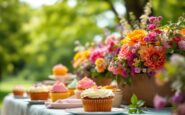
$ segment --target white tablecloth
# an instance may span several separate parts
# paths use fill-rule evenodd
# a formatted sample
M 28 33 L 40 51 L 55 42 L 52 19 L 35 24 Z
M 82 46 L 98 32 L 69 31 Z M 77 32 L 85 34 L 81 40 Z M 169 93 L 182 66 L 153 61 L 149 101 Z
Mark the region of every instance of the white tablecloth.
M 45 105 L 42 104 L 38 105 L 30 105 L 28 101 L 28 99 L 16 99 L 11 95 L 9 95 L 4 98 L 4 99 L 2 111 L 2 115 L 72 115 L 69 113 L 65 112 L 65 110 L 63 109 L 47 109 Z M 141 115 L 170 115 L 171 108 L 167 108 L 161 111 L 155 111 L 155 109 L 148 108 L 145 112 L 144 110 L 144 114 L 138 114 Z M 127 111 L 123 111 L 123 113 L 119 115 L 128 115 L 128 109 Z M 137 114 L 131 114 L 134 115 L 139 115 Z
M 44 106 L 46 105 L 30 105 L 28 101 L 28 99 L 16 99 L 11 95 L 9 95 L 5 97 L 3 102 L 2 115 L 71 115 L 68 113 L 64 111 L 66 110 L 60 109 L 48 109 Z

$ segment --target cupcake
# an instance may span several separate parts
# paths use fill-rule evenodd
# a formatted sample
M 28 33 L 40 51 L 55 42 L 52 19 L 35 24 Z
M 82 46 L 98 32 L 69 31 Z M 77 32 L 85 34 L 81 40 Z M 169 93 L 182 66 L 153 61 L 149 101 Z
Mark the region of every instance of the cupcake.
M 59 99 L 64 99 L 70 96 L 70 92 L 69 94 L 67 87 L 60 81 L 57 81 L 53 86 L 51 89 L 50 93 L 51 99 L 53 102 L 57 101 Z
M 18 85 L 14 87 L 12 92 L 13 92 L 14 97 L 15 96 L 18 96 L 23 97 L 25 92 L 24 87 L 20 85 Z
M 49 96 L 49 91 L 47 86 L 40 84 L 38 84 L 33 86 L 29 89 L 29 93 L 31 100 L 48 100 Z
M 70 92 L 70 96 L 74 95 L 74 92 L 76 88 L 78 82 L 77 79 L 74 79 L 70 84 L 69 83 L 67 87 L 69 92 Z
M 80 98 L 81 93 L 86 89 L 93 87 L 91 86 L 96 86 L 96 83 L 92 80 L 89 78 L 85 77 L 79 81 L 76 88 L 75 93 L 76 97 L 79 98 Z
M 110 90 L 102 88 L 90 88 L 86 90 L 84 90 L 81 94 L 81 95 L 84 111 L 89 112 L 107 112 L 111 111 L 112 107 L 112 103 L 114 95 L 114 93 Z
M 66 75 L 68 71 L 67 67 L 63 66 L 65 65 L 59 64 L 57 66 L 56 64 L 53 68 L 53 75 L 56 77 L 60 77 Z

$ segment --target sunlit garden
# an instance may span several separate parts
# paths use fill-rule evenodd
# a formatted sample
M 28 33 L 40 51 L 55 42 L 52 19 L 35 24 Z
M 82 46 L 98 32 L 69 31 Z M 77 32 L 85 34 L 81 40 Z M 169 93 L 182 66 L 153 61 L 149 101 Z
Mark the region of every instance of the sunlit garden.
M 121 115 L 134 114 L 159 115 L 185 115 L 185 1 L 181 0 L 0 0 L 0 115 L 58 115 L 89 114 L 100 115 L 117 114 Z

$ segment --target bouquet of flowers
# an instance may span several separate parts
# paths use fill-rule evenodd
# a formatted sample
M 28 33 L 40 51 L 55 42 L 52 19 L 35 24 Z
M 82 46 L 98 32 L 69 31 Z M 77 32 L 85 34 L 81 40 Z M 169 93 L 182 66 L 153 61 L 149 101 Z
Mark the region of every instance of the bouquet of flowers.
M 108 71 L 108 66 L 113 57 L 118 54 L 119 50 L 118 44 L 119 38 L 117 38 L 113 35 L 110 35 L 102 42 L 95 44 L 87 45 L 84 47 L 80 44 L 78 42 L 78 46 L 74 49 L 78 49 L 73 59 L 73 66 L 79 78 L 80 76 L 81 78 L 85 76 L 93 78 L 111 78 L 111 82 L 113 76 L 111 72 Z
M 115 75 L 121 76 L 126 79 L 130 79 L 130 76 L 134 76 L 138 74 L 145 74 L 149 76 L 154 76 L 155 72 L 163 68 L 163 67 L 165 63 L 169 58 L 172 54 L 177 53 L 182 55 L 185 56 L 185 33 L 184 35 L 185 28 L 184 30 L 185 24 L 185 18 L 181 17 L 180 17 L 178 22 L 176 23 L 170 23 L 169 25 L 165 26 L 160 26 L 160 22 L 162 18 L 161 16 L 157 17 L 151 17 L 150 16 L 148 22 L 150 23 L 146 25 L 146 29 L 136 29 L 132 31 L 127 34 L 126 35 L 123 40 L 120 41 L 121 46 L 118 55 L 113 58 L 112 59 L 109 65 L 108 70 L 112 72 Z

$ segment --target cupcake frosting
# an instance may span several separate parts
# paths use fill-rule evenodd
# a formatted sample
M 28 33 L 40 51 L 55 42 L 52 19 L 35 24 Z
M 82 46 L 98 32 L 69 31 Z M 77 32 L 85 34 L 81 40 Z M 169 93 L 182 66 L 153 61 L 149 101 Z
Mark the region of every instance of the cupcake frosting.
M 51 92 L 66 92 L 68 90 L 67 87 L 62 83 L 64 82 L 58 81 L 53 85 L 52 89 L 51 87 Z
M 14 91 L 24 91 L 24 87 L 22 85 L 18 85 L 14 87 L 13 90 Z
M 87 97 L 90 98 L 103 98 L 110 97 L 114 97 L 114 93 L 110 90 L 101 88 L 91 88 L 84 90 L 81 94 L 81 98 Z
M 95 85 L 97 84 L 92 80 L 86 77 L 83 78 L 83 79 L 78 82 L 77 87 L 79 89 L 86 89 L 90 88 Z
M 64 75 L 68 72 L 68 71 L 67 67 L 61 64 L 56 65 L 54 66 L 52 72 L 53 70 L 53 74 L 57 76 Z
M 37 85 L 39 84 L 32 86 L 29 90 L 29 92 L 48 92 L 49 91 L 47 86 L 41 84 Z
M 70 89 L 76 88 L 78 82 L 77 79 L 74 79 L 67 87 Z

